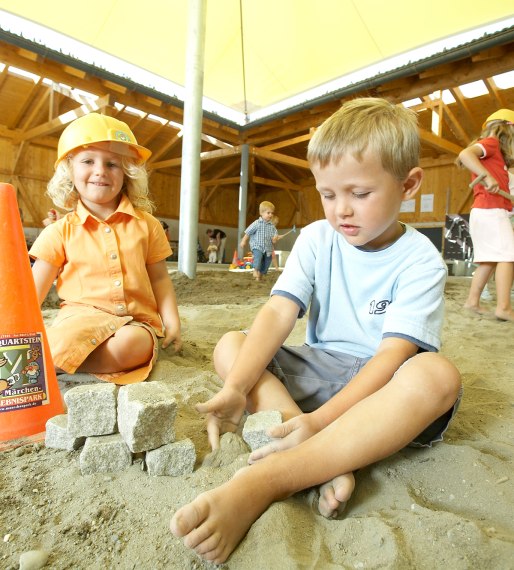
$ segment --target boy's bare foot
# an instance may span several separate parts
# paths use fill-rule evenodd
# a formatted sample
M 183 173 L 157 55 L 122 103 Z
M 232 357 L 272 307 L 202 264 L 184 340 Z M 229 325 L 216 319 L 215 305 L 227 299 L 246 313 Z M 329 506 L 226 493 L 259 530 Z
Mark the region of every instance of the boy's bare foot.
M 355 479 L 353 473 L 349 473 L 336 477 L 332 480 L 320 486 L 320 494 L 318 508 L 321 515 L 327 518 L 338 518 L 343 512 L 347 503 L 351 496 L 355 487 Z
M 495 312 L 495 315 L 498 320 L 505 321 L 514 321 L 514 311 L 501 311 L 497 309 Z
M 475 313 L 479 315 L 485 315 L 489 313 L 490 312 L 486 309 L 477 305 L 476 306 L 468 305 L 464 305 L 464 309 L 471 312 Z
M 185 546 L 192 549 L 205 560 L 220 564 L 226 560 L 244 537 L 252 525 L 269 506 L 275 500 L 268 490 L 269 486 L 260 482 L 256 485 L 249 470 L 253 471 L 255 467 L 251 466 L 239 470 L 232 479 L 221 486 L 201 494 L 190 503 L 179 509 L 172 518 L 170 524 L 171 532 L 178 537 L 183 537 Z

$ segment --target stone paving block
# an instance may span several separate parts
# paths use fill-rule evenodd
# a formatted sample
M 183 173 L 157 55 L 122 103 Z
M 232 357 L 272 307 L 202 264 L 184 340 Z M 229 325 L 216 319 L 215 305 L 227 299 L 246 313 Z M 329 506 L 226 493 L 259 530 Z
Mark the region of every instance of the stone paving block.
M 81 385 L 67 391 L 64 396 L 68 411 L 68 432 L 76 437 L 87 436 L 107 435 L 117 432 L 117 417 L 116 412 L 117 386 L 109 383 L 99 383 L 87 385 Z
M 83 475 L 96 473 L 113 472 L 117 472 L 125 470 L 132 465 L 132 454 L 119 433 L 110 435 L 88 437 L 79 458 L 80 470 Z
M 84 437 L 77 437 L 70 434 L 67 428 L 68 422 L 68 418 L 67 414 L 60 414 L 49 419 L 46 423 L 45 443 L 46 447 L 71 451 L 78 449 L 83 446 L 86 438 Z
M 175 431 L 174 426 L 177 409 L 177 403 L 175 399 L 172 387 L 168 384 L 156 381 L 147 381 L 141 383 L 123 386 L 119 389 L 118 400 L 118 427 L 123 438 L 132 452 L 140 452 L 154 449 L 175 441 Z
M 145 460 L 149 475 L 157 476 L 179 476 L 191 473 L 193 472 L 196 459 L 196 453 L 194 445 L 191 439 L 187 438 L 178 442 L 171 443 L 146 452 Z
M 253 451 L 273 441 L 273 438 L 267 435 L 267 430 L 272 427 L 282 423 L 282 417 L 280 412 L 276 410 L 266 410 L 248 416 L 243 427 L 242 436 L 244 440 L 250 447 L 252 451 Z

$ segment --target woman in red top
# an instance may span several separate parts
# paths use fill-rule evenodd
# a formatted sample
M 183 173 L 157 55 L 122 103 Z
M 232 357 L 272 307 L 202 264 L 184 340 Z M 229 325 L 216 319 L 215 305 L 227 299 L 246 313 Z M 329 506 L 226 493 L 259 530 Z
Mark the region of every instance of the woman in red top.
M 497 302 L 495 314 L 498 319 L 514 321 L 514 312 L 511 305 L 511 291 L 514 274 L 514 235 L 510 219 L 512 201 L 503 196 L 499 191 L 509 192 L 508 168 L 514 165 L 514 111 L 501 109 L 486 118 L 480 138 L 462 151 L 459 155 L 459 163 L 471 171 L 473 180 L 478 177 L 483 177 L 482 181 L 474 185 L 474 201 L 470 216 L 470 231 L 474 248 L 474 260 L 478 266 L 473 276 L 468 296 L 464 307 L 480 314 L 488 312 L 479 305 L 480 296 L 490 276 L 495 271 Z

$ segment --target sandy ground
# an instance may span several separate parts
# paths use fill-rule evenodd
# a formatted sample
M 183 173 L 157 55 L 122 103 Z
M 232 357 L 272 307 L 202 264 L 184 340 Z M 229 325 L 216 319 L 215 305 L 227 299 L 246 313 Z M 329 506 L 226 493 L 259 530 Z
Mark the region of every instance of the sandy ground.
M 514 355 L 512 351 L 513 325 L 485 317 L 476 317 L 461 310 L 470 279 L 450 278 L 446 287 L 447 308 L 443 352 L 455 362 L 463 374 L 465 393 L 462 405 L 444 441 L 431 450 L 406 449 L 392 457 L 357 473 L 357 487 L 343 520 L 325 520 L 311 510 L 305 493 L 273 505 L 254 525 L 223 568 L 248 570 L 360 568 L 403 569 L 514 569 L 514 496 L 513 479 L 514 409 Z M 148 476 L 139 460 L 127 472 L 81 476 L 78 466 L 79 452 L 52 451 L 37 443 L 0 453 L 0 569 L 17 570 L 21 553 L 40 548 L 50 553 L 46 567 L 54 569 L 192 569 L 215 567 L 202 561 L 167 531 L 171 513 L 201 492 L 225 481 L 246 462 L 247 451 L 236 437 L 226 441 L 220 454 L 210 457 L 204 423 L 192 406 L 209 398 L 221 386 L 210 361 L 213 348 L 224 331 L 246 328 L 267 296 L 276 274 L 271 274 L 264 283 L 255 283 L 249 274 L 235 274 L 225 271 L 199 272 L 195 281 L 173 274 L 183 325 L 184 351 L 180 357 L 163 353 L 151 379 L 172 383 L 180 406 L 177 421 L 178 438 L 189 437 L 195 442 L 198 460 L 193 474 L 176 478 Z M 301 343 L 304 323 L 300 320 L 290 339 Z M 51 319 L 54 311 L 48 303 L 43 310 L 45 319 Z

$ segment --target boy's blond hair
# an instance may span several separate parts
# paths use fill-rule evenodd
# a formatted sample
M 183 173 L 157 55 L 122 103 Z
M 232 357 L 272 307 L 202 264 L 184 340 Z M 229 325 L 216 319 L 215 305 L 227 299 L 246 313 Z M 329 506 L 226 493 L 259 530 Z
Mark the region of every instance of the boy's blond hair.
M 261 215 L 264 211 L 269 210 L 273 211 L 276 209 L 275 208 L 274 204 L 268 201 L 264 201 L 259 204 L 259 212 Z
M 367 148 L 378 153 L 384 169 L 399 180 L 404 180 L 411 169 L 419 165 L 420 146 L 417 117 L 414 112 L 400 105 L 395 105 L 383 99 L 369 97 L 356 99 L 346 102 L 317 129 L 310 141 L 308 146 L 307 159 L 311 165 L 318 164 L 323 168 L 332 162 L 336 163 L 348 152 L 357 160 L 361 160 Z
M 148 174 L 144 165 L 139 165 L 133 160 L 126 157 L 122 157 L 121 162 L 124 175 L 124 181 L 122 193 L 127 195 L 134 208 L 151 213 L 152 213 L 155 207 L 149 196 L 148 178 Z M 55 173 L 47 185 L 47 194 L 56 206 L 69 211 L 74 210 L 79 200 L 79 194 L 73 183 L 73 177 L 71 161 L 72 155 L 70 154 L 57 165 Z

